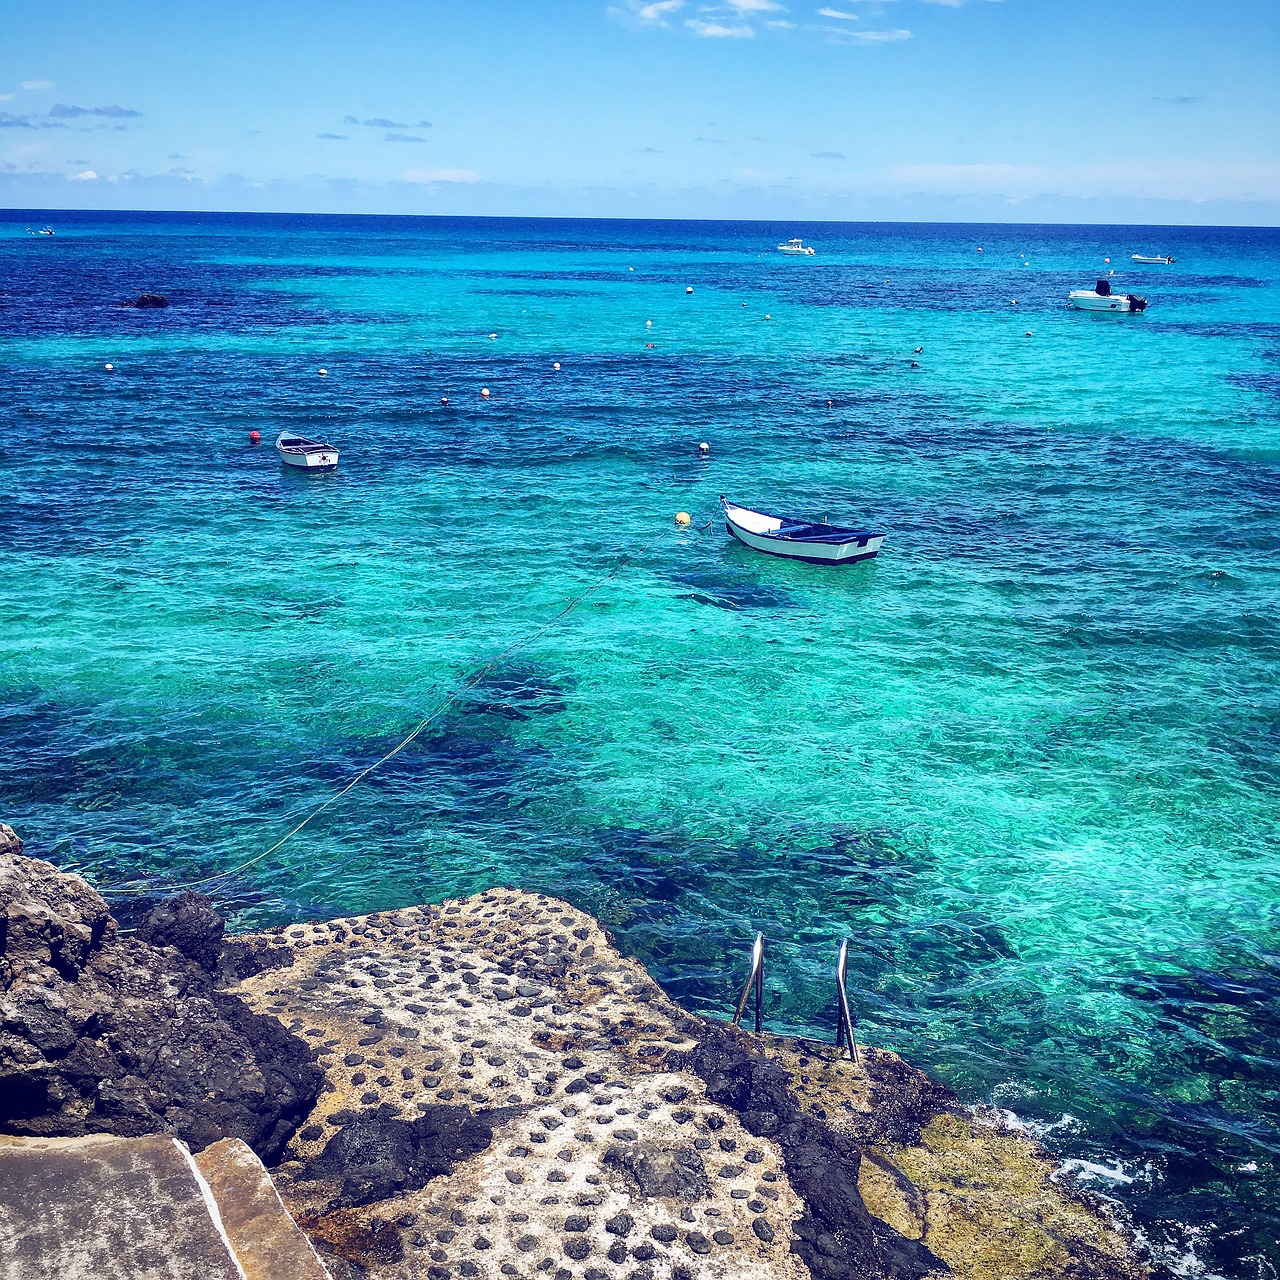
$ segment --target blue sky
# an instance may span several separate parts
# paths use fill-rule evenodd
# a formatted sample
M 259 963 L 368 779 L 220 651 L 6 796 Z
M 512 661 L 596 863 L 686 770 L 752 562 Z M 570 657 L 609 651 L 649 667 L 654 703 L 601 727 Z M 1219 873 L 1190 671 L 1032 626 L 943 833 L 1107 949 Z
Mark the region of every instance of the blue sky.
M 6 207 L 159 208 L 616 216 L 1280 223 L 1280 0 L 544 0 L 360 0 L 216 0 L 127 0 L 115 6 L 71 0 L 55 5 L 7 5 L 0 48 L 0 204 Z

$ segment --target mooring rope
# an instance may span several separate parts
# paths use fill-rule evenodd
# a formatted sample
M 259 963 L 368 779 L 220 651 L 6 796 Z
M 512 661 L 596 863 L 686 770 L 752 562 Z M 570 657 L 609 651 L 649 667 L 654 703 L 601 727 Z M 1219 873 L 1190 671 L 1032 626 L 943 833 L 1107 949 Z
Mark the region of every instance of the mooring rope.
M 357 786 L 361 781 L 413 742 L 425 729 L 468 691 L 476 686 L 495 666 L 557 626 L 583 602 L 614 578 L 627 565 L 642 557 L 658 542 L 680 527 L 672 525 L 660 532 L 636 552 L 618 554 L 609 570 L 576 596 L 570 597 L 564 607 L 550 619 L 492 656 L 445 698 L 387 753 L 362 770 L 341 789 L 311 811 L 296 825 L 266 850 L 238 866 L 199 879 L 165 886 L 166 890 L 184 890 L 198 888 L 241 873 L 273 854 L 319 815 Z M 126 894 L 140 891 L 120 883 L 97 890 L 103 894 Z M 714 517 L 701 530 L 711 527 Z

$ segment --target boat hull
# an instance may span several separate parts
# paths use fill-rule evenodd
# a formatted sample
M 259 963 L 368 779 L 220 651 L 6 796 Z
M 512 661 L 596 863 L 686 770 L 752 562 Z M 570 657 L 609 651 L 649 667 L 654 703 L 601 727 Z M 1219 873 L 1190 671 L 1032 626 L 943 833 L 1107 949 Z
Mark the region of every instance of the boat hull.
M 768 554 L 806 563 L 834 566 L 851 564 L 876 557 L 884 538 L 884 534 L 869 534 L 864 542 L 858 541 L 825 544 L 812 542 L 800 543 L 753 533 L 738 526 L 726 518 L 726 528 L 729 534 L 749 548 Z
M 338 454 L 332 450 L 319 453 L 290 454 L 280 451 L 280 457 L 283 465 L 298 470 L 311 472 L 318 471 L 331 471 L 336 469 L 338 462 Z
M 1143 311 L 1145 303 L 1137 307 L 1128 295 L 1100 295 L 1090 291 L 1073 291 L 1068 298 L 1069 305 L 1077 309 L 1096 312 L 1126 313 Z

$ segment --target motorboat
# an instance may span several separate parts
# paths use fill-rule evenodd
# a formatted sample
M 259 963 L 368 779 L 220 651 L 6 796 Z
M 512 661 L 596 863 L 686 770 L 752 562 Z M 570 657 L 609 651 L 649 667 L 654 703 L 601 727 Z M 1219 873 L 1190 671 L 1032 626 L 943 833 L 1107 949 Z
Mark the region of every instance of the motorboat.
M 1123 313 L 1140 313 L 1147 308 L 1147 299 L 1134 294 L 1116 294 L 1112 292 L 1110 282 L 1105 279 L 1097 279 L 1094 290 L 1074 290 L 1069 292 L 1068 299 L 1069 305 L 1081 310 Z
M 288 466 L 309 471 L 333 471 L 338 465 L 338 451 L 332 445 L 285 432 L 280 434 L 274 443 L 282 463 Z
M 1167 256 L 1134 254 L 1130 257 L 1132 261 L 1139 264 L 1160 265 L 1173 265 L 1177 260 L 1171 256 Z
M 785 254 L 805 256 L 812 256 L 816 254 L 816 250 L 811 246 L 804 246 L 802 238 L 794 238 L 778 244 L 777 251 Z
M 792 517 L 771 515 L 730 503 L 722 494 L 720 500 L 724 508 L 728 533 L 750 548 L 769 554 L 813 564 L 830 565 L 848 564 L 875 557 L 886 535 L 882 533 L 808 521 Z

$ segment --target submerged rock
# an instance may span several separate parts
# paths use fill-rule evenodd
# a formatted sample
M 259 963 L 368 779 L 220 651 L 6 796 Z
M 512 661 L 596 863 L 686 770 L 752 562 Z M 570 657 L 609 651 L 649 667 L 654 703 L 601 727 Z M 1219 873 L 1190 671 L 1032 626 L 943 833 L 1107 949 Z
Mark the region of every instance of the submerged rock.
M 142 293 L 135 301 L 127 305 L 140 309 L 161 308 L 170 306 L 168 300 L 164 295 L 152 293 Z
M 236 997 L 216 990 L 208 973 L 176 948 L 121 935 L 103 900 L 78 876 L 64 874 L 50 864 L 11 852 L 0 854 L 0 1132 L 34 1136 L 174 1134 L 197 1150 L 224 1137 L 240 1137 L 270 1164 L 314 1102 L 322 1081 L 310 1049 L 273 1019 L 256 1014 Z M 181 906 L 153 928 L 152 937 L 189 941 L 193 932 L 176 926 L 196 918 Z M 206 960 L 212 951 L 207 919 L 196 951 Z M 0 836 L 13 849 L 16 839 L 8 828 Z

